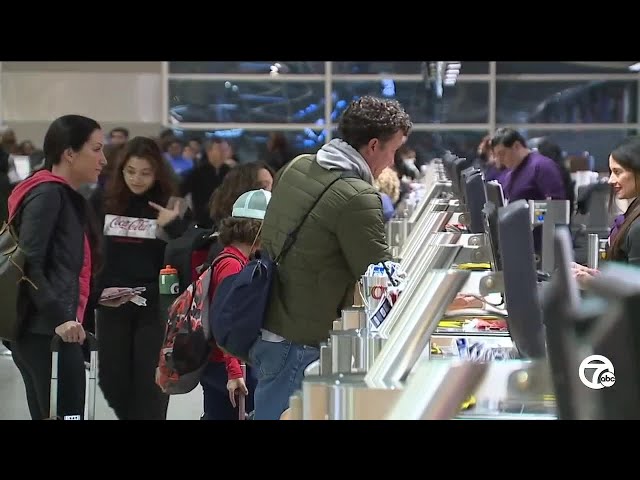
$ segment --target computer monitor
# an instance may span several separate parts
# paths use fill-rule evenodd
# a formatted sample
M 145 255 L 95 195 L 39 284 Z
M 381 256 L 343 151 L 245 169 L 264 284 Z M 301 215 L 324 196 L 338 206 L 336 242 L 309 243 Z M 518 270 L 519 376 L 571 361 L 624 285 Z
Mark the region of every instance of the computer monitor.
M 571 266 L 574 261 L 573 242 L 570 229 L 565 225 L 558 225 L 555 231 L 555 244 L 554 242 L 556 263 L 557 267 L 552 276 L 559 279 L 553 283 L 562 289 L 565 306 L 570 309 L 577 309 L 580 303 L 581 297 L 578 283 L 573 275 Z
M 498 233 L 505 293 L 505 300 L 508 313 L 507 323 L 511 338 L 523 358 L 544 358 L 546 354 L 545 347 L 545 341 L 541 307 L 538 291 L 537 273 L 535 262 L 533 241 L 530 224 L 529 205 L 526 200 L 518 200 L 498 210 Z
M 604 356 L 613 365 L 613 370 L 605 369 L 597 376 L 593 369 L 585 372 L 585 378 L 605 387 L 594 391 L 600 394 L 600 412 L 598 419 L 615 419 L 636 420 L 640 419 L 640 327 L 637 320 L 640 309 L 640 273 L 636 267 L 625 264 L 610 263 L 605 266 L 597 277 L 593 279 L 589 287 L 590 294 L 600 296 L 606 305 L 598 322 L 589 329 L 584 342 L 592 347 L 590 353 Z M 582 386 L 581 392 L 592 390 Z
M 543 307 L 546 329 L 548 360 L 556 398 L 557 414 L 559 419 L 640 419 L 640 330 L 636 315 L 640 308 L 640 273 L 637 268 L 622 264 L 609 264 L 587 284 L 588 293 L 575 309 L 569 291 L 575 288 L 560 276 L 561 266 L 543 294 Z M 556 234 L 556 247 L 560 249 L 564 240 L 560 238 Z
M 503 207 L 505 203 L 504 195 L 503 190 L 501 184 L 496 181 L 488 181 L 485 185 L 487 201 L 491 202 L 498 208 Z
M 579 407 L 579 397 L 585 394 L 581 391 L 576 373 L 579 367 L 579 354 L 576 334 L 577 322 L 576 317 L 581 300 L 577 283 L 572 274 L 571 265 L 573 258 L 572 241 L 569 227 L 561 227 L 555 231 L 555 255 L 558 262 L 558 267 L 551 279 L 543 288 L 541 298 L 548 361 L 551 377 L 555 392 L 557 415 L 559 419 L 576 419 L 587 413 Z
M 457 157 L 451 153 L 447 153 L 443 158 L 443 162 L 447 176 L 451 182 L 451 190 L 453 194 L 456 198 L 460 198 L 461 194 L 460 187 L 460 182 L 459 177 L 456 173 L 455 164 Z
M 453 176 L 454 176 L 458 194 L 459 194 L 459 198 L 464 199 L 464 190 L 462 182 L 462 172 L 466 169 L 472 166 L 472 161 L 465 158 L 456 157 L 453 163 Z
M 484 227 L 486 234 L 487 232 L 486 238 L 489 243 L 493 261 L 491 263 L 491 268 L 493 272 L 498 272 L 502 270 L 502 264 L 499 245 L 498 220 L 498 208 L 492 201 L 486 201 L 482 211 L 483 213 Z
M 455 197 L 456 197 L 462 201 L 464 196 L 464 190 L 461 181 L 461 174 L 463 170 L 471 166 L 472 161 L 465 158 L 460 158 L 448 151 L 443 157 L 442 160 L 445 171 L 452 184 L 452 191 Z
M 483 208 L 487 200 L 485 185 L 482 172 L 478 169 L 472 167 L 462 171 L 462 179 L 464 190 L 464 199 L 467 213 L 469 214 L 469 219 L 468 224 L 470 233 L 485 233 L 485 226 Z

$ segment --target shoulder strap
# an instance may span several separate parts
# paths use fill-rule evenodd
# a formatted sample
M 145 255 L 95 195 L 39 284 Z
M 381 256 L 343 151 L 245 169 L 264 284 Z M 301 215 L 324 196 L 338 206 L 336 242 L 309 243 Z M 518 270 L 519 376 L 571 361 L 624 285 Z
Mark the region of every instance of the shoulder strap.
M 309 215 L 313 210 L 322 197 L 334 183 L 343 178 L 359 178 L 358 175 L 351 171 L 342 171 L 339 175 L 334 178 L 329 184 L 327 184 L 297 225 L 288 235 L 279 254 L 274 261 L 277 265 L 281 261 L 295 242 L 298 233 L 300 229 Z
M 237 256 L 231 253 L 221 253 L 213 260 L 210 266 L 213 270 L 217 264 L 221 261 L 227 258 L 232 258 L 236 260 L 244 267 L 246 264 L 244 261 Z
M 208 269 L 211 269 L 212 271 L 219 262 L 227 258 L 235 258 L 243 267 L 247 264 L 244 261 L 235 255 L 230 253 L 221 253 L 210 262 L 205 263 L 198 267 L 197 272 L 200 275 Z

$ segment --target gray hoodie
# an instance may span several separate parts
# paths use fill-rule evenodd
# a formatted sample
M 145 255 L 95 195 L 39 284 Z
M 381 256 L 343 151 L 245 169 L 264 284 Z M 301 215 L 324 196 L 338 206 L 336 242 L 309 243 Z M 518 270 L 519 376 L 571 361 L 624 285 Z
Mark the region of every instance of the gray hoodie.
M 354 171 L 365 181 L 372 185 L 374 181 L 371 169 L 360 153 L 347 143 L 340 139 L 334 139 L 322 146 L 317 153 L 317 163 L 322 167 L 328 170 L 349 170 Z

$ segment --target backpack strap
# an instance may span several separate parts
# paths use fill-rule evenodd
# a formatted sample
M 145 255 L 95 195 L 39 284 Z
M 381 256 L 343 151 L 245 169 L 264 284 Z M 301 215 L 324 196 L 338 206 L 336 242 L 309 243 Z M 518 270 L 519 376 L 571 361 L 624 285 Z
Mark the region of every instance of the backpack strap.
M 287 236 L 280 252 L 274 261 L 277 265 L 284 257 L 295 242 L 298 233 L 307 218 L 316 206 L 325 193 L 329 190 L 331 186 L 339 180 L 345 178 L 359 178 L 361 177 L 352 171 L 341 171 L 339 175 L 334 178 L 329 184 L 327 184 L 297 225 Z
M 241 267 L 243 268 L 247 265 L 242 259 L 235 255 L 230 253 L 221 253 L 216 257 L 215 257 L 211 263 L 207 268 L 211 268 L 211 282 L 209 288 L 210 296 L 212 293 L 211 289 L 214 288 L 213 281 L 213 276 L 214 270 L 218 263 L 219 263 L 223 260 L 228 258 L 232 258 L 236 260 L 240 263 Z M 217 288 L 217 285 L 214 287 Z
M 227 258 L 233 258 L 237 260 L 241 265 L 243 267 L 247 264 L 240 258 L 238 256 L 231 253 L 221 253 L 216 257 L 214 258 L 210 264 L 204 264 L 202 271 L 204 271 L 208 268 L 214 269 L 217 264 L 221 261 Z

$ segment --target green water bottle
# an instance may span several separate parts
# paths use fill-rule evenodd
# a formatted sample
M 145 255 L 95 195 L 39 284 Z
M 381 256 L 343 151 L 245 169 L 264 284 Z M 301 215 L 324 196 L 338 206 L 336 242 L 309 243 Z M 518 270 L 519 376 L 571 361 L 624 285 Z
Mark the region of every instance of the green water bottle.
M 168 312 L 168 311 L 178 296 L 179 290 L 179 278 L 177 269 L 167 264 L 163 269 L 160 270 L 159 279 L 159 306 L 161 312 Z
M 179 279 L 178 274 L 178 270 L 170 265 L 166 265 L 163 269 L 160 270 L 159 283 L 159 291 L 160 295 L 164 295 L 173 297 L 177 297 L 179 290 Z

